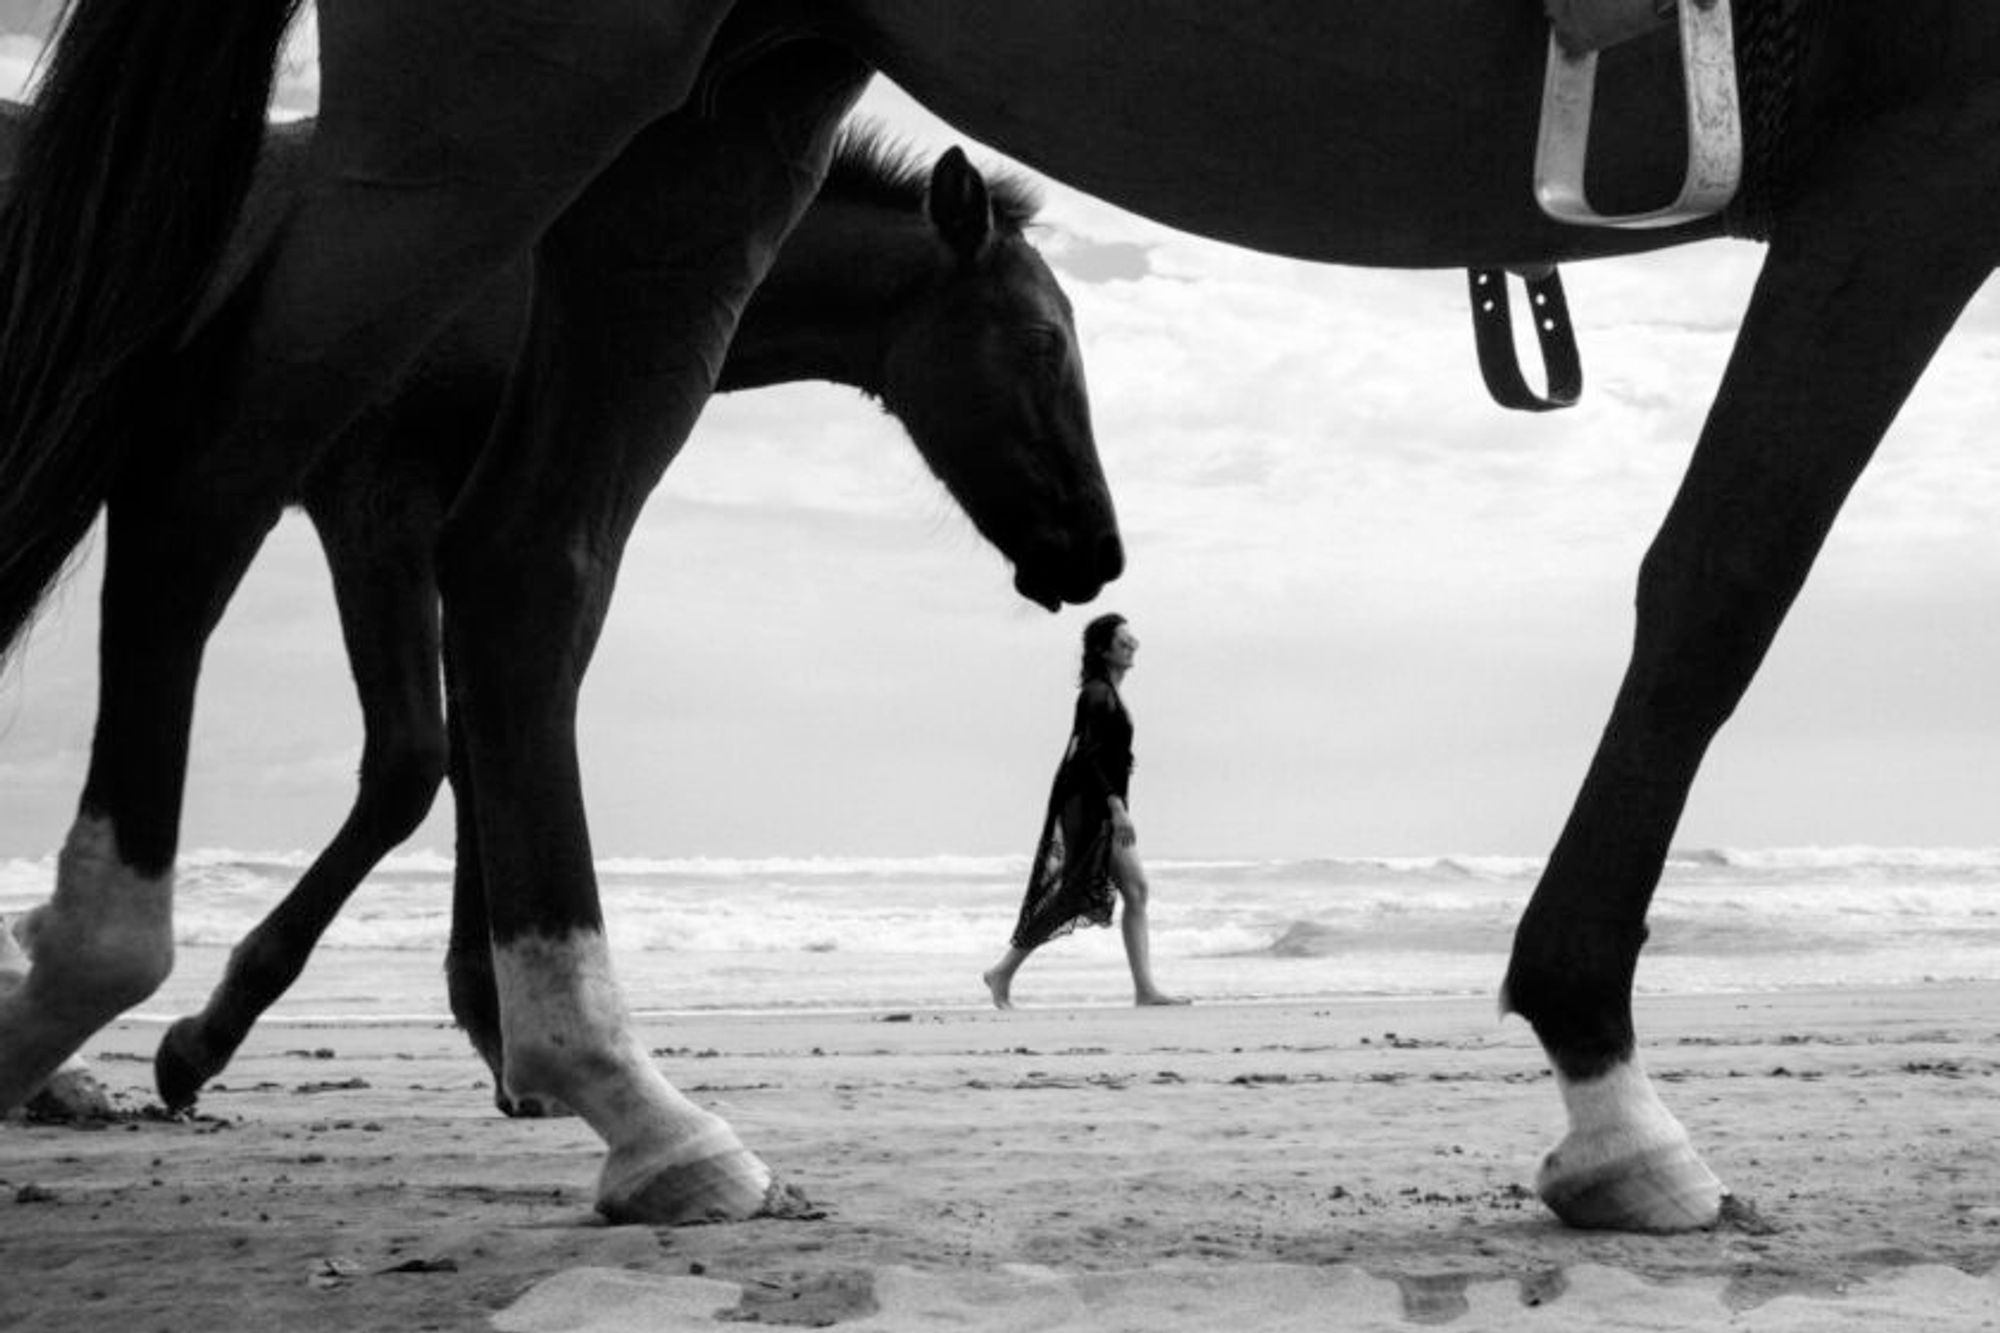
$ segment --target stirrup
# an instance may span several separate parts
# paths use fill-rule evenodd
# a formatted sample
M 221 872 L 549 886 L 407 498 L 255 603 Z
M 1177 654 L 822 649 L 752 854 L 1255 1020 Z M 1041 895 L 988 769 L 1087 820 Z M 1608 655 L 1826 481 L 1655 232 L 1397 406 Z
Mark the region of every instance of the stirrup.
M 1730 0 L 1678 0 L 1688 133 L 1688 168 L 1678 197 L 1659 209 L 1619 215 L 1599 214 L 1587 200 L 1584 182 L 1597 61 L 1595 51 L 1572 55 L 1551 35 L 1535 164 L 1535 193 L 1542 210 L 1557 221 L 1579 225 L 1642 228 L 1671 226 L 1719 212 L 1734 196 L 1742 175 L 1742 131 L 1735 66 Z

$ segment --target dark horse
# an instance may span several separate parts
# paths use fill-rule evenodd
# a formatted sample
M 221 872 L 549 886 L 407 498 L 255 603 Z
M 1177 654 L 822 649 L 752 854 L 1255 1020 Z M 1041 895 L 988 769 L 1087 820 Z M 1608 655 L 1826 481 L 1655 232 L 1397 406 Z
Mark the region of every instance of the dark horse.
M 984 178 L 954 149 L 927 170 L 873 133 L 847 128 L 836 145 L 827 178 L 744 312 L 719 375 L 718 392 L 815 378 L 852 385 L 910 424 L 913 441 L 940 476 L 990 472 L 961 486 L 974 516 L 1005 532 L 1004 507 L 1036 505 L 1009 441 L 1037 441 L 1036 468 L 1072 473 L 1079 488 L 1095 473 L 1088 409 L 1068 300 L 1022 232 L 1039 205 L 1017 178 Z M 282 902 L 234 949 L 226 973 L 200 1012 L 178 1020 L 163 1037 L 154 1071 L 166 1106 L 184 1108 L 227 1063 L 258 1018 L 296 979 L 320 937 L 364 877 L 426 817 L 451 755 L 439 676 L 441 644 L 433 553 L 442 520 L 494 421 L 527 313 L 531 274 L 515 264 L 450 322 L 392 397 L 351 426 L 307 477 L 302 500 L 328 559 L 366 732 L 357 797 L 340 830 Z M 447 970 L 453 1012 L 493 1071 L 502 1109 L 520 1109 L 506 1094 L 482 884 L 461 875 Z M 312 133 L 303 122 L 270 133 L 240 246 L 259 246 L 292 200 Z M 0 102 L 0 174 L 8 173 L 29 109 Z M 939 337 L 941 323 L 959 327 L 962 336 Z
M 125 423 L 172 362 L 247 174 L 286 0 L 77 0 L 0 247 L 11 302 L 0 337 L 0 616 L 11 639 L 101 502 L 117 517 L 137 486 L 180 507 L 111 542 L 109 578 L 174 606 L 144 637 L 105 644 L 106 661 L 143 661 L 143 689 L 112 704 L 30 979 L 0 1005 L 0 1104 L 158 979 L 194 663 L 205 628 L 313 451 L 418 350 L 442 316 L 510 257 L 537 244 L 536 305 L 508 407 L 447 527 L 438 559 L 465 720 L 512 1089 L 560 1096 L 609 1143 L 599 1205 L 623 1218 L 744 1216 L 774 1197 L 771 1174 L 721 1122 L 687 1104 L 636 1051 L 609 979 L 574 774 L 570 705 L 603 604 L 580 573 L 614 559 L 624 523 L 710 387 L 730 326 L 816 178 L 812 147 L 872 66 L 966 132 L 1108 200 L 1223 240 L 1331 263 L 1402 266 L 1524 266 L 1621 253 L 1718 236 L 1716 221 L 1645 233 L 1563 228 L 1538 213 L 1529 190 L 1546 32 L 1540 0 L 1277 0 L 1230 6 L 1174 0 L 813 0 L 344 1 L 321 14 L 325 100 L 312 180 L 273 258 L 188 348 L 227 369 L 231 408 L 192 432 L 128 447 Z M 1673 1229 L 1711 1222 L 1724 1194 L 1638 1066 L 1629 999 L 1649 902 L 1700 757 L 1753 676 L 1852 484 L 2000 247 L 2000 8 L 1985 0 L 1742 0 L 1800 14 L 1814 37 L 1796 75 L 1789 168 L 1772 199 L 1767 260 L 1681 491 L 1640 572 L 1633 657 L 1596 756 L 1516 936 L 1504 987 L 1554 1063 L 1571 1120 L 1538 1185 L 1560 1216 L 1583 1225 Z M 1674 43 L 1656 36 L 1614 50 L 1593 200 L 1623 212 L 1672 191 L 1682 145 Z M 635 304 L 678 312 L 680 342 L 639 370 L 619 358 L 616 330 Z M 626 146 L 666 116 L 685 160 L 671 183 L 627 171 Z M 679 403 L 642 442 L 605 424 L 641 391 Z M 216 474 L 220 450 L 258 465 Z

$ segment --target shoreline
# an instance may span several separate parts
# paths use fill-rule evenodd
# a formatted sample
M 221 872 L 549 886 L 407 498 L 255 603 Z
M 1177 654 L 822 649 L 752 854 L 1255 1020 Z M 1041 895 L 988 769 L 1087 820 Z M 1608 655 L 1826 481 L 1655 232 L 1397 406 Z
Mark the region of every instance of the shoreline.
M 762 976 L 741 988 L 760 999 L 707 998 L 726 989 L 722 975 L 705 972 L 698 999 L 667 1000 L 689 980 L 676 974 L 679 956 L 622 951 L 613 957 L 631 1013 L 641 1021 L 701 1021 L 707 1017 L 837 1017 L 897 1011 L 920 1013 L 981 1013 L 989 1004 L 978 976 L 991 957 L 969 954 L 943 968 L 937 958 L 918 954 L 926 985 L 903 995 L 842 995 L 819 992 L 807 1001 L 767 1001 L 775 981 Z M 298 981 L 259 1023 L 283 1027 L 449 1023 L 441 949 L 319 949 Z M 1207 1005 L 1276 1009 L 1309 1005 L 1484 1005 L 1495 1012 L 1507 955 L 1499 953 L 1482 962 L 1473 985 L 1399 991 L 1303 986 L 1227 992 Z M 1040 959 L 1019 987 L 1025 1009 L 1121 1009 L 1129 1004 L 1122 957 L 1072 954 Z M 1636 1002 L 1717 999 L 1734 995 L 1798 995 L 1863 988 L 1886 993 L 1931 987 L 2000 987 L 2000 975 L 1895 977 L 1848 983 L 1791 977 L 1755 985 L 1677 985 L 1674 978 L 1648 984 L 1642 968 Z M 181 943 L 173 972 L 157 994 L 121 1021 L 163 1027 L 201 1008 L 227 967 L 230 948 Z M 1212 997 L 1204 964 L 1232 965 L 1235 955 L 1162 960 L 1177 987 L 1197 997 Z M 902 955 L 823 955 L 862 975 L 884 968 L 892 977 L 911 971 Z M 752 955 L 754 968 L 784 976 L 784 955 Z M 358 994 L 354 977 L 376 976 L 379 990 Z M 389 996 L 402 1007 L 390 1014 L 375 1010 Z M 822 954 L 805 960 L 818 966 Z
M 996 1012 L 989 999 L 959 1003 L 823 1004 L 805 1001 L 794 1005 L 632 1008 L 631 1017 L 639 1023 L 717 1020 L 781 1020 L 789 1018 L 868 1019 L 885 1022 L 885 1015 L 906 1013 L 950 1017 Z M 1835 1000 L 1863 995 L 1886 997 L 1931 990 L 1989 990 L 2000 997 L 2000 981 L 1981 977 L 1925 978 L 1903 982 L 1872 982 L 1852 987 L 1820 982 L 1725 988 L 1697 991 L 1637 988 L 1633 1001 L 1637 1009 L 1659 1002 L 1701 1004 L 1789 997 Z M 1379 1006 L 1406 1005 L 1487 1006 L 1500 1018 L 1497 982 L 1490 992 L 1351 992 L 1311 995 L 1233 996 L 1215 1000 L 1193 999 L 1200 1007 L 1216 1010 L 1282 1010 L 1331 1006 Z M 446 1012 L 391 1015 L 284 1015 L 274 1009 L 260 1024 L 343 1027 L 452 1025 L 456 1021 Z M 1127 1000 L 1091 999 L 1073 1002 L 1018 1002 L 1011 1014 L 1115 1012 L 1136 1007 Z M 120 1022 L 164 1026 L 179 1016 L 133 1013 Z
M 579 1121 L 506 1121 L 491 1110 L 484 1068 L 444 1022 L 263 1026 L 186 1121 L 131 1119 L 103 1130 L 0 1124 L 0 1322 L 53 1333 L 143 1318 L 147 1329 L 492 1328 L 497 1311 L 534 1330 L 528 1293 L 589 1309 L 692 1282 L 829 1299 L 838 1321 L 870 1326 L 855 1300 L 881 1311 L 1036 1280 L 1009 1300 L 1097 1283 L 1139 1308 L 1160 1283 L 1185 1283 L 1185 1314 L 1148 1320 L 1149 1330 L 1283 1326 L 1212 1305 L 1268 1287 L 1314 1301 L 1349 1279 L 1388 1302 L 1382 1325 L 1498 1326 L 1493 1311 L 1534 1313 L 1545 1327 L 1703 1327 L 1698 1321 L 1644 1322 L 1631 1285 L 1676 1294 L 1740 1328 L 1797 1304 L 1893 1294 L 1915 1328 L 1949 1328 L 1952 1283 L 2000 1296 L 2000 1149 L 1992 1132 L 2000 1075 L 2000 983 L 1638 997 L 1647 1064 L 1712 1165 L 1768 1226 L 1655 1238 L 1567 1232 L 1523 1188 L 1561 1128 L 1561 1108 L 1530 1030 L 1483 998 L 1343 999 L 1284 1004 L 692 1014 L 638 1020 L 640 1034 L 684 1092 L 727 1116 L 750 1145 L 827 1212 L 822 1220 L 671 1229 L 603 1226 L 589 1207 L 599 1145 Z M 149 1062 L 157 1025 L 121 1021 L 85 1050 L 127 1110 L 151 1100 Z

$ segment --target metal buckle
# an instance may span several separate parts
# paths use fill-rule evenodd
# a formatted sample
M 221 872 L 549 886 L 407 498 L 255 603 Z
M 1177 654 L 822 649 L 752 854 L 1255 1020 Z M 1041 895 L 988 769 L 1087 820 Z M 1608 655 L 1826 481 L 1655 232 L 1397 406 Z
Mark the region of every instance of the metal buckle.
M 1600 214 L 1589 204 L 1584 185 L 1597 60 L 1595 51 L 1572 55 L 1551 35 L 1535 164 L 1535 196 L 1544 213 L 1559 221 L 1581 225 L 1635 228 L 1667 227 L 1721 211 L 1736 193 L 1742 174 L 1742 132 L 1735 64 L 1730 0 L 1678 0 L 1688 132 L 1688 167 L 1678 196 L 1658 209 L 1619 215 Z

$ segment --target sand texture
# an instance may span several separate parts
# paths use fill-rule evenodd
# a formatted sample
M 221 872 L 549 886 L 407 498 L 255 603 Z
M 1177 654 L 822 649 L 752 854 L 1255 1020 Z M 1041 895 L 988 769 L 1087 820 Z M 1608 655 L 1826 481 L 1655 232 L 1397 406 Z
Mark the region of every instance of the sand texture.
M 1431 1326 L 1466 1329 L 2000 1329 L 2000 988 L 1935 985 L 1892 990 L 1662 998 L 1641 1003 L 1649 1065 L 1717 1171 L 1750 1207 L 1718 1231 L 1663 1239 L 1565 1231 L 1523 1188 L 1560 1127 L 1560 1107 L 1527 1028 L 1473 1001 L 683 1017 L 645 1023 L 648 1040 L 680 1087 L 726 1114 L 754 1147 L 826 1210 L 822 1219 L 672 1230 L 600 1225 L 589 1208 L 599 1147 L 578 1121 L 507 1122 L 492 1111 L 481 1067 L 451 1028 L 433 1025 L 266 1027 L 188 1119 L 147 1114 L 155 1025 L 120 1024 L 88 1050 L 124 1114 L 108 1126 L 0 1125 L 0 1328 L 117 1330 L 332 1329 L 674 1330 L 766 1323 L 864 1330 L 1265 1330 Z

